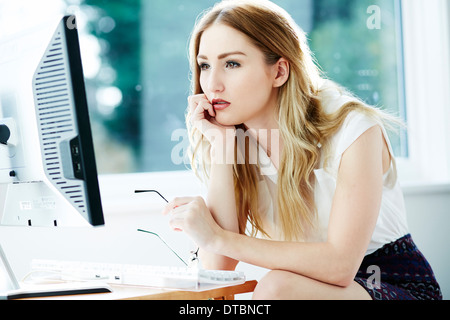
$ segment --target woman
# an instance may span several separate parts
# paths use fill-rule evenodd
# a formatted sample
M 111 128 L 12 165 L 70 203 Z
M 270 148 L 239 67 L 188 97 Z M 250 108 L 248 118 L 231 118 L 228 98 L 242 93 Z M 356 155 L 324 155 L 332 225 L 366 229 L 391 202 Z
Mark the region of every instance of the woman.
M 260 280 L 252 297 L 257 299 L 441 299 L 441 293 L 430 266 L 415 246 L 408 232 L 402 194 L 397 181 L 395 160 L 384 126 L 390 118 L 374 108 L 367 106 L 335 84 L 321 77 L 305 41 L 305 36 L 287 13 L 272 3 L 263 1 L 222 1 L 204 14 L 195 26 L 190 43 L 190 58 L 192 74 L 192 94 L 189 98 L 187 121 L 192 150 L 192 165 L 199 175 L 203 172 L 208 188 L 207 201 L 199 197 L 176 198 L 166 206 L 164 213 L 169 215 L 171 228 L 185 232 L 199 245 L 203 266 L 212 269 L 233 269 L 241 261 L 272 270 Z

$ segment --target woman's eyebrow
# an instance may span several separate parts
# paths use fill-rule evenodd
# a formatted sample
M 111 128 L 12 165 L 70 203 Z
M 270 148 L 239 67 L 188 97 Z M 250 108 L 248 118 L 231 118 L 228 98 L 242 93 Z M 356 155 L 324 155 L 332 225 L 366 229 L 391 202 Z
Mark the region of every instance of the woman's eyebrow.
M 234 51 L 232 52 L 224 53 L 217 56 L 218 59 L 220 60 L 225 58 L 231 55 L 242 55 L 246 56 L 246 54 L 240 51 Z M 198 55 L 197 58 L 198 59 L 208 60 L 208 58 L 204 55 Z

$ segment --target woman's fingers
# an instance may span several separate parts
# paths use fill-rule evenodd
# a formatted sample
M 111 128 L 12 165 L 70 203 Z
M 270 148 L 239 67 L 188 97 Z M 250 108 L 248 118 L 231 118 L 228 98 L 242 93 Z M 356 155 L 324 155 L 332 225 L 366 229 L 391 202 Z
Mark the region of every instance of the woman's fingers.
M 208 112 L 209 116 L 214 117 L 216 116 L 215 111 L 212 105 L 208 100 L 204 94 L 200 94 L 198 95 L 194 95 L 189 97 L 188 100 L 189 107 L 192 114 L 195 118 L 204 119 L 204 115 L 205 111 Z
M 211 246 L 211 240 L 215 238 L 220 231 L 220 228 L 213 218 L 203 198 L 201 197 L 179 197 L 169 202 L 164 210 L 164 214 L 169 214 L 169 226 L 176 231 L 183 231 L 196 243 L 201 247 L 207 248 Z
M 173 200 L 166 204 L 165 209 L 164 207 L 163 214 L 165 215 L 171 211 L 176 208 L 187 204 L 193 200 L 195 198 L 191 197 L 176 197 L 178 198 L 174 198 Z
M 186 222 L 193 218 L 190 216 L 194 213 L 191 209 L 191 205 L 196 199 L 192 197 L 183 197 L 181 198 L 175 198 L 172 202 L 168 203 L 163 213 L 165 214 L 169 214 L 169 226 L 175 231 L 184 231 Z
M 203 111 L 203 116 L 205 111 L 208 112 L 209 116 L 211 117 L 215 117 L 216 115 L 215 111 L 211 103 L 205 99 L 206 100 L 202 100 L 198 103 L 197 108 L 195 112 L 200 115 Z
M 185 210 L 185 206 L 194 198 L 188 197 L 183 197 L 181 198 L 176 198 L 167 204 L 163 210 L 163 214 L 166 215 L 170 213 L 169 226 L 175 231 L 183 231 L 183 219 L 184 221 L 183 213 Z
M 183 231 L 184 229 L 184 224 L 183 226 L 184 219 L 182 215 L 183 214 L 172 212 L 170 216 L 169 222 L 169 226 L 175 231 Z

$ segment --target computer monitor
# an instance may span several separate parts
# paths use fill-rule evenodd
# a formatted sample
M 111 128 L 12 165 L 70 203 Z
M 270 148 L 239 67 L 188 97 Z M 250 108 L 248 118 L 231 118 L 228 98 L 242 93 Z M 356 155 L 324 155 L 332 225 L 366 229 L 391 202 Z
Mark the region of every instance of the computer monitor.
M 7 39 L 0 39 L 0 212 L 2 225 L 25 226 L 97 226 L 104 225 L 104 221 L 87 102 L 75 16 L 66 16 L 52 22 L 47 22 Z

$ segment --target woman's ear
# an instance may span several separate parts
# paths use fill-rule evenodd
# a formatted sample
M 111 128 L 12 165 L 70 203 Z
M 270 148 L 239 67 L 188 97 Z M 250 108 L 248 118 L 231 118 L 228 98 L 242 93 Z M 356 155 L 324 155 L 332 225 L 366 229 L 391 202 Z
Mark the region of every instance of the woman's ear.
M 284 58 L 280 58 L 274 66 L 275 69 L 276 67 L 276 76 L 274 80 L 273 86 L 276 87 L 280 87 L 285 84 L 289 77 L 290 71 L 290 66 L 288 61 Z

